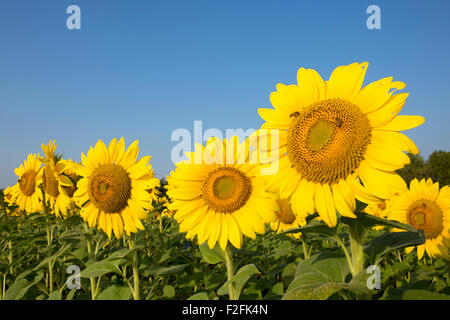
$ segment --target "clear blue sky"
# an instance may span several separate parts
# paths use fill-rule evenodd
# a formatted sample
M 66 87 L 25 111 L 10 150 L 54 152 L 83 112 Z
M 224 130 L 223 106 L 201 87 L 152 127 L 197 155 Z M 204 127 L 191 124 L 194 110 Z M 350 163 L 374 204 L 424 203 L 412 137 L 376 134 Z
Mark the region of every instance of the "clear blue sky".
M 450 150 L 450 87 L 450 58 L 449 23 L 450 1 L 363 1 L 266 1 L 256 0 L 222 1 L 212 0 L 154 1 L 48 0 L 42 1 L 2 0 L 0 6 L 0 151 L 0 187 L 14 184 L 16 180 L 13 170 L 24 160 L 29 152 L 41 152 L 40 144 L 54 138 L 59 146 L 57 151 L 79 162 L 81 152 L 85 152 L 100 138 L 106 142 L 115 137 L 125 136 L 127 146 L 136 139 L 140 140 L 141 155 L 150 154 L 158 178 L 168 174 L 173 167 L 169 154 L 176 143 L 169 140 L 175 128 L 193 129 L 193 120 L 203 120 L 203 128 L 258 128 L 263 122 L 257 113 L 257 107 L 270 107 L 269 95 L 278 83 L 295 84 L 297 69 L 302 66 L 315 69 L 326 79 L 336 66 L 353 62 L 370 61 L 366 83 L 388 76 L 405 82 L 410 96 L 402 114 L 418 114 L 426 117 L 426 124 L 406 132 L 417 144 L 425 159 L 435 149 Z M 367 30 L 366 25 L 366 9 L 372 3 L 381 7 L 381 30 Z M 82 30 L 66 29 L 66 8 L 72 4 L 80 5 Z

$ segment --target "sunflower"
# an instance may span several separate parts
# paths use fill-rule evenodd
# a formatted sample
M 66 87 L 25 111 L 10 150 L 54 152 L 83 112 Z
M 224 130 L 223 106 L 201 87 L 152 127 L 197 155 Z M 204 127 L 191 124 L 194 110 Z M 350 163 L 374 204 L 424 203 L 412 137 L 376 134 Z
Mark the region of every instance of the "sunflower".
M 20 167 L 15 169 L 15 173 L 19 178 L 18 183 L 11 188 L 10 193 L 11 195 L 9 203 L 14 203 L 18 206 L 20 210 L 25 211 L 29 214 L 43 210 L 42 199 L 42 193 L 39 187 L 42 181 L 42 171 L 41 164 L 39 161 L 39 154 L 29 154 L 23 165 L 21 163 Z
M 5 207 L 1 208 L 5 210 L 5 213 L 7 213 L 11 216 L 17 216 L 21 215 L 21 210 L 11 202 L 11 192 L 12 188 L 8 186 L 3 191 L 3 196 L 4 206 Z
M 117 239 L 122 238 L 124 231 L 127 235 L 138 232 L 138 229 L 145 230 L 140 220 L 148 217 L 146 210 L 152 209 L 151 200 L 151 194 L 146 191 L 159 183 L 158 179 L 154 178 L 152 167 L 149 163 L 151 156 L 145 156 L 137 160 L 139 151 L 137 139 L 125 151 L 125 143 L 123 137 L 117 142 L 116 137 L 112 140 L 107 148 L 100 139 L 93 149 L 92 146 L 86 155 L 81 154 L 82 165 L 78 166 L 77 173 L 82 177 L 77 183 L 77 189 L 74 194 L 74 199 L 81 209 L 81 215 L 91 228 L 97 226 L 111 238 L 112 231 Z
M 167 205 L 169 210 L 175 211 L 174 217 L 180 225 L 180 232 L 187 232 L 186 238 L 192 239 L 197 235 L 198 243 L 201 244 L 207 241 L 210 248 L 214 247 L 217 242 L 224 251 L 229 242 L 238 249 L 242 246 L 243 234 L 253 239 L 256 237 L 255 233 L 265 233 L 265 223 L 275 220 L 275 212 L 278 208 L 275 201 L 275 196 L 267 192 L 265 182 L 260 175 L 260 166 L 256 163 L 250 163 L 250 156 L 248 139 L 241 144 L 235 136 L 228 140 L 224 139 L 212 138 L 208 141 L 206 147 L 197 144 L 194 152 L 187 153 L 188 160 L 182 161 L 176 164 L 176 170 L 172 171 L 168 179 L 167 193 L 172 202 Z
M 278 205 L 279 209 L 275 211 L 276 216 L 277 220 L 270 223 L 270 228 L 278 233 L 294 228 L 298 228 L 303 226 L 306 224 L 306 220 L 304 218 L 295 216 L 292 210 L 290 203 L 288 199 L 282 199 L 278 198 L 276 201 Z M 291 233 L 288 235 L 297 239 L 301 237 L 301 233 Z
M 6 205 L 9 205 L 13 203 L 10 203 L 11 195 L 11 187 L 7 186 L 9 187 L 6 187 L 3 191 L 3 200 Z
M 405 181 L 394 171 L 411 162 L 403 150 L 417 155 L 418 150 L 413 141 L 399 131 L 415 128 L 424 122 L 424 118 L 420 116 L 396 116 L 403 107 L 408 93 L 393 93 L 405 87 L 404 83 L 386 77 L 361 88 L 368 65 L 368 62 L 340 66 L 333 71 L 328 81 L 324 81 L 317 72 L 311 69 L 300 68 L 297 75 L 298 85 L 277 85 L 277 90 L 269 96 L 275 109 L 258 109 L 259 115 L 266 121 L 261 129 L 276 129 L 279 135 L 279 147 L 269 151 L 279 153 L 278 170 L 269 183 L 269 191 L 278 192 L 282 198 L 290 198 L 295 215 L 305 216 L 312 213 L 315 206 L 321 218 L 331 227 L 337 224 L 336 210 L 343 216 L 355 218 L 355 198 L 366 203 L 388 198 L 389 194 L 400 191 L 405 187 Z M 260 129 L 259 138 L 263 137 L 265 131 Z
M 60 174 L 59 178 L 59 182 L 62 188 L 65 193 L 69 198 L 73 198 L 73 196 L 76 190 L 76 186 L 78 179 L 78 175 L 76 171 L 79 166 L 79 165 L 72 160 L 73 159 L 70 159 L 66 160 L 60 160 L 62 161 L 64 165 L 64 169 L 62 170 L 62 174 Z
M 70 196 L 60 182 L 60 178 L 66 166 L 66 162 L 54 154 L 57 147 L 54 140 L 51 140 L 47 145 L 42 144 L 41 147 L 45 155 L 45 158 L 39 158 L 40 162 L 44 165 L 42 177 L 42 184 L 45 195 L 45 200 L 50 209 L 50 212 L 54 212 L 57 217 L 66 218 L 70 213 L 70 211 L 73 207 L 73 203 Z
M 386 200 L 382 200 L 375 202 L 370 202 L 367 206 L 363 211 L 366 213 L 376 217 L 384 219 L 388 219 L 388 213 L 390 210 L 390 199 L 384 199 Z M 371 229 L 377 230 L 381 230 L 385 228 L 385 226 L 376 226 Z
M 439 182 L 433 183 L 431 179 L 426 179 L 419 180 L 415 179 L 411 181 L 409 190 L 400 193 L 398 197 L 393 198 L 389 219 L 409 224 L 418 230 L 423 230 L 426 238 L 426 243 L 417 247 L 418 258 L 422 259 L 425 250 L 430 257 L 434 258 L 443 257 L 449 259 L 450 257 L 448 250 L 450 242 L 450 187 L 448 186 L 439 189 Z M 412 250 L 414 248 L 409 248 L 408 252 Z

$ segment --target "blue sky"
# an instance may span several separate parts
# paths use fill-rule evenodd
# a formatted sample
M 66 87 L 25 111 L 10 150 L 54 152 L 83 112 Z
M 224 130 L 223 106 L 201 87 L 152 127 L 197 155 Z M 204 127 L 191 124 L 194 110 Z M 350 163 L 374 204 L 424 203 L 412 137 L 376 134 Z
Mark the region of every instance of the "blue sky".
M 411 93 L 401 114 L 418 114 L 426 117 L 426 123 L 420 127 L 406 132 L 416 143 L 425 159 L 435 149 L 450 151 L 450 107 L 450 51 L 448 14 L 450 10 L 450 1 L 362 1 L 253 1 L 196 1 L 100 1 L 52 0 L 40 1 L 2 0 L 0 7 L 0 151 L 0 187 L 15 184 L 14 170 L 30 152 L 41 152 L 40 144 L 56 138 L 58 152 L 79 162 L 81 152 L 85 152 L 101 138 L 107 143 L 114 137 L 124 136 L 127 146 L 136 139 L 140 140 L 141 155 L 152 154 L 152 163 L 158 177 L 166 176 L 173 167 L 170 157 L 171 149 L 177 144 L 169 139 L 175 128 L 193 129 L 194 120 L 203 120 L 203 130 L 210 128 L 258 128 L 263 122 L 257 113 L 257 107 L 270 107 L 269 95 L 278 83 L 295 84 L 297 69 L 302 66 L 316 69 L 326 80 L 335 67 L 354 62 L 370 61 L 365 84 L 390 75 L 407 84 L 406 91 Z M 67 30 L 66 25 L 66 9 L 71 3 L 81 7 L 81 30 Z M 381 30 L 369 30 L 366 26 L 366 9 L 371 3 L 381 7 Z

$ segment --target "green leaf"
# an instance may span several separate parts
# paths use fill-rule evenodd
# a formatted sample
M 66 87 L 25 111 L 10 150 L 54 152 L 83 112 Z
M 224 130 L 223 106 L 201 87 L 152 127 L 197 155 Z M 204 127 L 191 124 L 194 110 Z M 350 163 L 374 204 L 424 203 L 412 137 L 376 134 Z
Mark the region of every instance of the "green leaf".
M 224 295 L 229 294 L 228 289 L 228 285 L 230 282 L 235 284 L 234 285 L 236 297 L 238 300 L 244 286 L 247 282 L 254 274 L 258 274 L 260 273 L 256 266 L 253 264 L 249 264 L 240 268 L 232 278 L 228 281 L 218 290 L 218 294 L 220 295 Z
M 317 220 L 313 220 L 306 225 L 300 228 L 292 228 L 279 233 L 278 235 L 285 234 L 302 232 L 301 233 L 307 234 L 311 233 L 324 235 L 327 236 L 334 236 L 336 233 L 336 228 L 331 228 L 328 226 L 322 221 Z
M 159 276 L 167 274 L 171 274 L 180 272 L 185 269 L 185 267 L 189 265 L 187 264 L 184 264 L 180 265 L 175 265 L 167 267 L 153 266 L 148 268 L 143 271 L 143 275 L 146 276 L 152 275 Z
M 48 300 L 60 300 L 62 299 L 61 294 L 62 293 L 58 290 L 55 290 L 49 295 Z
M 41 280 L 44 276 L 43 272 L 39 272 L 34 278 L 32 281 L 26 280 L 25 276 L 21 277 L 17 277 L 14 283 L 6 290 L 4 298 L 6 300 L 20 300 L 27 292 L 30 288 Z M 27 275 L 32 271 L 30 270 L 26 272 Z
M 94 277 L 98 277 L 108 273 L 114 272 L 119 274 L 120 276 L 120 271 L 113 263 L 109 261 L 104 260 L 102 261 L 95 262 L 89 265 L 83 270 L 81 271 L 80 276 L 84 278 Z
M 356 219 L 342 216 L 341 221 L 345 224 L 349 225 L 353 225 L 357 227 L 358 234 L 363 235 L 366 230 L 370 229 L 375 226 L 384 226 L 397 228 L 408 231 L 413 232 L 417 230 L 412 226 L 408 224 L 401 223 L 397 221 L 384 219 L 362 212 L 355 213 L 357 217 Z
M 72 257 L 73 256 L 81 262 L 83 262 L 84 258 L 86 258 L 88 256 L 88 252 L 86 247 L 84 246 L 82 247 L 77 249 L 72 252 L 71 253 Z
M 137 250 L 141 249 L 142 247 L 140 246 L 138 246 L 132 249 L 126 248 L 122 248 L 115 251 L 108 256 L 106 260 L 110 261 L 115 260 L 124 259 L 130 254 Z
M 200 292 L 198 293 L 197 293 L 188 298 L 187 300 L 209 300 L 208 294 L 205 292 Z
M 344 282 L 349 274 L 349 270 L 347 262 L 344 256 L 336 253 L 323 252 L 315 255 L 308 259 L 300 261 L 297 266 L 296 275 L 283 296 L 283 300 L 309 300 L 326 299 L 339 290 L 343 288 L 348 288 L 350 285 Z
M 284 293 L 284 287 L 283 282 L 278 282 L 271 287 L 268 293 L 264 296 L 263 300 L 277 300 L 281 299 Z
M 129 287 L 115 285 L 111 285 L 100 293 L 97 298 L 99 300 L 129 300 L 131 296 L 132 293 Z
M 387 233 L 380 236 L 370 241 L 365 247 L 364 252 L 368 256 L 371 263 L 375 264 L 384 256 L 390 252 L 408 247 L 424 244 L 426 239 L 424 235 L 423 230 L 417 231 L 412 232 L 399 232 Z
M 384 293 L 380 300 L 450 300 L 450 296 L 448 295 L 438 293 L 425 290 L 421 290 L 415 289 L 406 290 L 399 288 L 389 287 Z
M 214 249 L 210 249 L 207 243 L 206 242 L 199 246 L 202 257 L 205 261 L 210 264 L 216 264 L 220 262 L 226 263 L 225 257 L 223 252 L 220 247 L 217 244 Z
M 165 297 L 169 298 L 173 298 L 175 295 L 175 288 L 173 286 L 169 285 L 165 285 L 163 288 L 163 293 Z

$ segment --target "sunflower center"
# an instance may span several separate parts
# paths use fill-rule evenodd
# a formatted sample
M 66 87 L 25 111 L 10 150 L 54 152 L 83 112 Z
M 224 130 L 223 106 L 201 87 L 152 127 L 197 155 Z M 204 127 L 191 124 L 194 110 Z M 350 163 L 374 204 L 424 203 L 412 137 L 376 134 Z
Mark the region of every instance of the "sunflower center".
M 369 120 L 359 107 L 348 101 L 338 98 L 324 100 L 313 104 L 293 114 L 288 134 L 287 147 L 288 156 L 292 165 L 305 179 L 316 183 L 331 184 L 345 178 L 355 170 L 363 159 L 371 138 L 371 128 Z
M 288 200 L 284 199 L 283 200 L 279 199 L 276 200 L 276 201 L 280 209 L 275 212 L 278 220 L 283 223 L 288 225 L 292 224 L 295 220 L 296 219 L 295 215 L 294 215 Z
M 432 201 L 428 200 L 416 200 L 409 206 L 408 211 L 408 218 L 409 222 L 412 226 L 418 230 L 424 230 L 424 233 L 427 239 L 433 239 L 438 237 L 442 233 L 443 229 L 443 211 L 437 204 Z
M 202 187 L 203 198 L 210 208 L 212 208 L 218 212 L 231 213 L 242 207 L 247 201 L 251 193 L 251 182 L 249 178 L 245 176 L 242 172 L 234 168 L 228 167 L 223 167 L 215 170 L 210 173 L 205 180 Z
M 122 166 L 115 164 L 104 164 L 101 165 L 93 171 L 89 179 L 88 186 L 88 192 L 90 199 L 98 208 L 107 213 L 117 213 L 124 209 L 127 205 L 127 203 L 131 196 L 131 180 L 126 170 Z
M 45 166 L 43 170 L 43 185 L 44 189 L 49 195 L 53 197 L 57 197 L 59 195 L 58 184 L 57 179 L 55 178 L 53 169 L 49 166 Z
M 19 186 L 23 194 L 28 197 L 32 195 L 35 191 L 36 184 L 35 180 L 36 178 L 36 174 L 33 170 L 29 170 L 24 173 L 18 180 Z
M 331 142 L 335 134 L 336 128 L 334 124 L 327 121 L 320 121 L 312 127 L 307 138 L 307 145 L 310 150 L 315 151 L 321 150 L 323 148 Z

